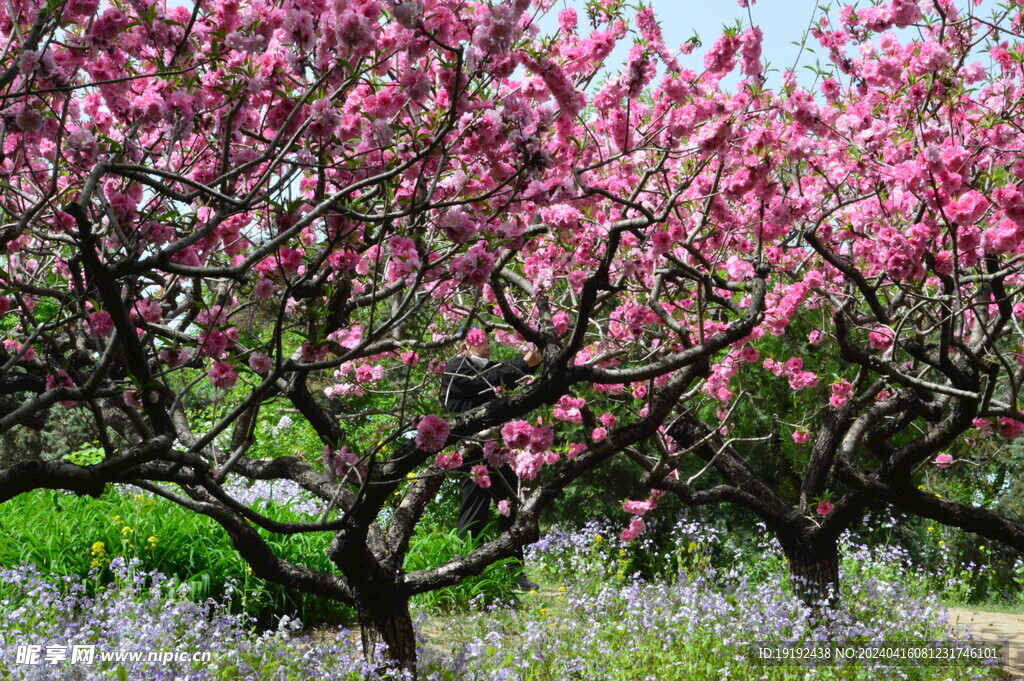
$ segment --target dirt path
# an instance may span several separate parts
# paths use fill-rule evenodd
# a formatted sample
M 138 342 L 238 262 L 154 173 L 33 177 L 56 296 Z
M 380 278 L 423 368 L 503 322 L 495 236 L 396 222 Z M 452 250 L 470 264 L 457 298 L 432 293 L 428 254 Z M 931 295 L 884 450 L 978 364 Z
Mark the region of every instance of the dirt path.
M 998 641 L 1005 638 L 1008 642 L 1009 664 L 1007 669 L 1014 680 L 1024 680 L 1024 615 L 969 610 L 960 608 L 949 608 L 950 622 L 957 626 L 968 627 L 984 641 Z

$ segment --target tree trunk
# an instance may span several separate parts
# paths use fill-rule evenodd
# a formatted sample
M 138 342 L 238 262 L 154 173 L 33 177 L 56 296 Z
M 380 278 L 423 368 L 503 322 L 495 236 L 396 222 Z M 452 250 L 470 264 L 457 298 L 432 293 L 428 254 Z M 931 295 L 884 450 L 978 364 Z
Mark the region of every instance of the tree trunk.
M 358 618 L 361 629 L 361 640 L 365 657 L 372 663 L 380 660 L 389 667 L 396 667 L 410 674 L 412 679 L 416 679 L 416 640 L 407 597 L 401 594 L 376 593 L 364 599 L 357 599 L 357 608 Z
M 795 594 L 809 607 L 816 612 L 825 607 L 836 608 L 839 603 L 839 554 L 837 541 L 833 539 L 812 538 L 802 537 L 792 541 L 782 541 L 783 550 L 789 562 L 790 580 Z

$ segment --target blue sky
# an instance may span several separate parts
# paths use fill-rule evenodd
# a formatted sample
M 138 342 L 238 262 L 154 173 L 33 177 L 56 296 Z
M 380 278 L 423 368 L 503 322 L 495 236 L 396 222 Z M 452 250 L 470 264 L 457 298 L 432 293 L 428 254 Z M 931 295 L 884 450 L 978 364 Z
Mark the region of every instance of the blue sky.
M 812 74 L 801 75 L 802 66 L 814 64 L 818 56 L 812 51 L 817 47 L 812 38 L 802 54 L 798 46 L 813 17 L 823 11 L 818 5 L 829 5 L 828 1 L 802 0 L 759 0 L 747 10 L 740 7 L 735 0 L 645 0 L 653 7 L 661 25 L 667 47 L 675 48 L 697 33 L 703 44 L 691 56 L 680 59 L 685 67 L 701 70 L 704 52 L 720 34 L 724 26 L 734 25 L 739 18 L 746 26 L 752 22 L 764 32 L 763 57 L 777 71 L 769 75 L 769 86 L 777 85 L 781 70 L 792 68 L 799 55 L 797 74 L 801 83 L 813 78 Z M 565 7 L 576 7 L 580 14 L 581 27 L 585 19 L 582 0 L 556 0 L 550 15 L 551 27 L 558 11 Z M 1000 3 L 995 0 L 984 0 L 973 12 L 988 18 Z M 628 43 L 615 52 L 609 64 L 620 64 L 628 51 Z M 845 4 L 871 5 L 870 2 L 845 2 L 831 2 L 834 11 Z M 968 2 L 957 0 L 962 13 L 968 11 Z

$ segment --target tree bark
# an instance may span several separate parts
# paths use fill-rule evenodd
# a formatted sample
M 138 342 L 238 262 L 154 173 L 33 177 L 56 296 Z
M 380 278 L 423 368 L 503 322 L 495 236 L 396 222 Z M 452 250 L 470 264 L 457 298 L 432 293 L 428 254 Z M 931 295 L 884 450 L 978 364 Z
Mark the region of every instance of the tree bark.
M 356 606 L 361 632 L 361 640 L 365 656 L 372 664 L 381 659 L 384 665 L 400 669 L 410 674 L 412 679 L 416 680 L 416 640 L 407 596 L 403 594 L 387 593 L 387 589 L 363 598 L 357 598 Z
M 818 612 L 824 607 L 834 608 L 839 605 L 839 554 L 837 541 L 833 538 L 809 537 L 804 536 L 797 539 L 781 541 L 784 552 L 789 562 L 790 580 L 795 595 L 813 611 Z

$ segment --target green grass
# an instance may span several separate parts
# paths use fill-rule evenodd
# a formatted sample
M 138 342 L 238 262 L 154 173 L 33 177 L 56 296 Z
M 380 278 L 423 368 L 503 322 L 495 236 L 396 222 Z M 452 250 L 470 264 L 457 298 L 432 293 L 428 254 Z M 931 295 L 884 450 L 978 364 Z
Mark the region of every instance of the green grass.
M 506 559 L 487 566 L 481 574 L 465 579 L 460 583 L 447 588 L 414 596 L 413 603 L 427 610 L 447 612 L 466 609 L 472 603 L 476 605 L 486 605 L 497 602 L 506 602 L 515 598 L 516 590 L 515 579 L 521 574 L 522 568 L 514 559 Z M 442 564 L 458 555 L 468 555 L 480 541 L 471 537 L 459 538 L 455 529 L 423 528 L 413 536 L 404 566 L 407 572 L 432 568 Z
M 113 557 L 137 558 L 143 571 L 157 571 L 176 578 L 189 585 L 195 599 L 222 596 L 230 583 L 234 591 L 233 606 L 258 618 L 261 624 L 270 624 L 283 613 L 297 614 L 306 622 L 337 622 L 350 620 L 352 610 L 338 603 L 289 590 L 254 577 L 231 543 L 229 537 L 213 520 L 149 495 L 124 495 L 110 490 L 97 499 L 48 490 L 39 490 L 18 496 L 0 506 L 0 565 L 7 567 L 31 562 L 50 574 L 87 576 L 92 569 L 98 570 L 100 583 L 106 578 L 107 565 Z M 287 536 L 263 533 L 264 538 L 283 559 L 328 571 L 333 567 L 324 552 L 331 538 L 328 533 Z M 279 507 L 274 515 L 281 519 L 291 519 L 287 510 Z
M 211 519 L 149 495 L 120 493 L 111 489 L 97 499 L 48 490 L 39 490 L 18 496 L 0 506 L 0 567 L 32 563 L 48 574 L 86 576 L 95 569 L 101 584 L 109 577 L 107 566 L 114 557 L 137 558 L 143 571 L 158 571 L 188 584 L 195 599 L 220 598 L 231 584 L 233 609 L 251 614 L 262 626 L 271 626 L 282 614 L 296 615 L 308 624 L 352 622 L 355 614 L 348 606 L 257 579 L 235 549 L 225 531 Z M 469 607 L 470 601 L 488 603 L 513 598 L 519 568 L 506 560 L 487 567 L 484 573 L 442 590 L 417 595 L 414 602 L 425 609 L 450 611 Z M 435 523 L 424 523 L 412 538 L 405 566 L 408 571 L 435 567 L 457 555 L 465 555 L 474 548 L 474 540 L 462 539 Z M 308 533 L 288 536 L 259 531 L 277 555 L 290 562 L 331 573 L 338 572 L 326 554 L 332 533 Z M 309 520 L 276 503 L 263 510 L 278 520 Z
M 1014 615 L 1020 615 L 1024 616 L 1024 604 L 1020 603 L 992 602 L 973 603 L 967 604 L 960 602 L 947 602 L 943 601 L 943 606 L 949 608 L 956 608 L 966 610 L 984 612 L 991 612 Z

